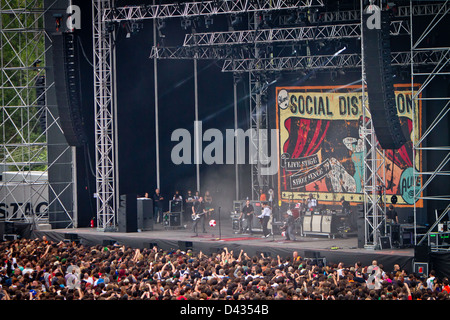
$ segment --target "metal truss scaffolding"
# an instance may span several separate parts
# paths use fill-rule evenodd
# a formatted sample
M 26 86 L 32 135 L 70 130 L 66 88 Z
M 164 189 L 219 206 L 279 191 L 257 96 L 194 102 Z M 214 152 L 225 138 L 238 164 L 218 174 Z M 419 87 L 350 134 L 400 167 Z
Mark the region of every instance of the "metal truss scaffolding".
M 111 0 L 93 0 L 93 25 L 94 81 L 95 118 L 96 172 L 97 221 L 97 229 L 104 231 L 109 230 L 114 230 L 116 227 L 116 211 L 118 207 L 119 196 L 118 187 L 118 176 L 116 172 L 118 164 L 116 158 L 117 138 L 116 134 L 115 97 L 115 65 L 114 33 L 108 31 L 106 23 L 103 19 L 103 13 L 111 9 Z
M 450 251 L 449 237 L 450 230 L 446 230 L 440 222 L 450 214 L 450 194 L 440 194 L 434 189 L 430 188 L 431 182 L 443 185 L 448 184 L 450 156 L 450 146 L 434 143 L 432 139 L 428 139 L 432 133 L 439 134 L 440 124 L 449 119 L 450 103 L 450 97 L 442 93 L 447 93 L 446 88 L 436 94 L 436 90 L 426 90 L 430 87 L 440 83 L 449 83 L 442 80 L 450 74 L 450 47 L 429 48 L 424 40 L 433 36 L 438 26 L 444 22 L 441 21 L 450 16 L 450 0 L 435 5 L 431 8 L 434 16 L 421 34 L 411 33 L 411 57 L 422 52 L 432 50 L 439 53 L 439 58 L 431 71 L 423 71 L 411 62 L 411 85 L 413 92 L 413 104 L 434 101 L 433 107 L 439 108 L 435 118 L 426 120 L 430 125 L 419 132 L 413 134 L 414 157 L 418 155 L 423 159 L 434 157 L 442 160 L 433 168 L 429 163 L 427 170 L 421 169 L 415 158 L 413 177 L 414 185 L 412 189 L 414 200 L 415 245 L 427 244 L 434 251 Z M 442 209 L 439 213 L 436 209 L 435 216 L 436 220 L 431 225 L 425 234 L 417 234 L 417 205 L 418 201 L 427 201 L 429 206 L 433 203 Z M 410 14 L 410 23 L 412 27 L 415 20 L 416 10 L 411 3 Z M 420 81 L 422 86 L 414 91 L 414 83 Z M 427 92 L 426 97 L 422 97 L 423 91 Z M 413 122 L 419 120 L 413 118 Z
M 0 5 L 0 82 L 1 107 L 0 116 L 1 137 L 0 148 L 0 221 L 32 223 L 33 228 L 40 224 L 57 223 L 61 222 L 66 226 L 74 226 L 73 204 L 61 200 L 61 196 L 71 192 L 74 182 L 72 173 L 70 179 L 53 183 L 49 180 L 53 169 L 63 154 L 71 156 L 71 149 L 65 144 L 54 147 L 49 132 L 58 132 L 62 136 L 63 134 L 58 122 L 58 115 L 56 105 L 50 105 L 47 95 L 54 86 L 45 68 L 47 52 L 51 49 L 51 40 L 45 30 L 44 16 L 47 9 L 44 9 L 44 1 L 13 1 L 3 0 Z M 50 214 L 53 218 L 49 222 Z

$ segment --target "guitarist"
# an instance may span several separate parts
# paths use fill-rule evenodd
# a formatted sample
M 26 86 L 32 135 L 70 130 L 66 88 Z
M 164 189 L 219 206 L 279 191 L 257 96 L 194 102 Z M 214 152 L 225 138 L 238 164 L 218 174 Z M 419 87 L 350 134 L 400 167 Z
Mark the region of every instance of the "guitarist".
M 197 200 L 192 208 L 192 216 L 194 220 L 193 223 L 193 229 L 192 229 L 194 233 L 198 234 L 198 224 L 201 219 L 202 223 L 203 233 L 206 233 L 205 224 L 205 218 L 204 216 L 206 212 L 205 206 L 203 201 L 203 197 L 200 196 L 198 200 Z
M 247 229 L 249 230 L 250 234 L 253 234 L 252 227 L 252 222 L 254 213 L 254 209 L 252 205 L 250 204 L 250 200 L 246 200 L 246 205 L 242 208 L 241 213 L 239 219 L 244 219 L 244 220 L 246 223 L 242 228 L 241 232 L 244 233 L 246 230 Z

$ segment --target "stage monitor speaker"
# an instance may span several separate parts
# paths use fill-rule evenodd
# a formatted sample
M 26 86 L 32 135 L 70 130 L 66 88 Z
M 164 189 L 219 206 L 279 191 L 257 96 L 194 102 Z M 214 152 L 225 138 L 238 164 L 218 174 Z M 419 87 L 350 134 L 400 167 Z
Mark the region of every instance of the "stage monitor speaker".
M 62 32 L 52 34 L 53 71 L 56 95 L 60 124 L 68 145 L 76 147 L 83 146 L 87 143 L 87 137 L 84 128 L 84 122 L 82 114 L 82 104 L 80 74 L 79 52 L 77 35 L 73 32 Z
M 143 247 L 149 249 L 153 249 L 155 247 L 157 248 L 158 247 L 158 243 L 156 242 L 144 242 L 143 245 Z
M 116 243 L 116 241 L 111 239 L 105 239 L 102 241 L 102 245 L 103 247 L 112 246 Z
M 383 249 L 391 249 L 392 245 L 391 244 L 391 240 L 390 236 L 381 236 L 379 240 L 380 244 L 380 248 Z
M 118 232 L 137 232 L 137 194 L 127 194 L 125 195 L 120 195 L 120 202 L 118 212 Z
M 79 243 L 80 243 L 80 239 L 78 235 L 79 234 L 73 233 L 66 233 L 65 236 L 65 240 L 72 242 Z
M 397 110 L 394 90 L 393 75 L 391 64 L 390 35 L 390 25 L 389 12 L 380 10 L 372 14 L 363 14 L 363 34 L 364 64 L 366 77 L 368 100 L 368 104 L 375 133 L 380 146 L 384 149 L 398 149 L 406 143 L 406 139 L 402 130 Z M 380 28 L 373 26 L 370 30 L 368 18 L 380 13 Z
M 153 230 L 153 200 L 150 198 L 140 198 L 138 199 L 137 200 L 137 213 L 138 229 L 142 231 L 146 231 Z
M 186 251 L 190 249 L 191 251 L 193 248 L 193 242 L 187 241 L 178 241 L 178 245 L 179 249 L 184 250 L 182 251 Z

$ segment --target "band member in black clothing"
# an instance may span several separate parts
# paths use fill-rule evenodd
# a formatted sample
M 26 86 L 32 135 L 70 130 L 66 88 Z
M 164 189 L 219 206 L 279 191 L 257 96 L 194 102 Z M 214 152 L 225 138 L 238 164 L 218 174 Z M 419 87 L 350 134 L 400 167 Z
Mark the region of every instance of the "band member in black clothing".
M 204 200 L 205 210 L 206 208 L 205 220 L 209 220 L 210 216 L 211 217 L 213 210 L 212 196 L 211 195 L 209 191 L 207 190 L 205 193 Z
M 348 214 L 349 214 L 351 210 L 350 207 L 350 205 L 348 201 L 346 201 L 344 197 L 341 198 L 342 212 Z
M 285 234 L 286 240 L 290 240 L 295 241 L 296 239 L 294 231 L 295 217 L 294 219 L 293 214 L 291 210 L 288 210 L 286 214 L 286 218 L 285 223 L 283 228 L 285 232 Z
M 387 222 L 396 223 L 398 224 L 398 215 L 392 204 L 389 206 L 389 210 L 386 212 L 386 216 Z
M 192 229 L 194 233 L 198 234 L 198 225 L 201 219 L 202 223 L 203 233 L 206 233 L 205 226 L 205 216 L 204 216 L 206 212 L 205 207 L 203 200 L 203 197 L 199 197 L 199 199 L 197 200 L 192 208 L 193 225 Z
M 252 228 L 252 222 L 254 213 L 254 209 L 252 205 L 250 204 L 250 200 L 246 200 L 246 205 L 242 208 L 241 213 L 239 219 L 243 219 L 243 220 L 245 223 L 242 228 L 242 233 L 246 231 L 248 229 L 251 235 L 252 233 L 253 235 Z
M 188 192 L 185 201 L 185 213 L 184 217 L 186 220 L 190 218 L 190 216 L 192 213 L 192 209 L 195 202 L 194 199 L 194 195 L 193 195 L 191 190 L 188 190 Z
M 162 196 L 159 189 L 157 188 L 153 196 L 154 208 L 154 219 L 155 223 L 158 223 L 163 221 L 162 214 L 163 216 L 163 203 L 164 197 L 162 197 Z
M 356 216 L 352 212 L 350 204 L 343 196 L 341 199 L 342 211 L 343 215 L 344 213 L 344 224 L 350 228 L 350 230 L 356 230 L 357 226 Z

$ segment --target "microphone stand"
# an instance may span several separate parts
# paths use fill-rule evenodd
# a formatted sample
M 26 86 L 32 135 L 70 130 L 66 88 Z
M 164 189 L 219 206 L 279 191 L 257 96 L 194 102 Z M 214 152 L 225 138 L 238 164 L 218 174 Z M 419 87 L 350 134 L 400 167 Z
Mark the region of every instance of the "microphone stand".
M 221 207 L 219 207 L 218 217 L 219 231 L 219 241 L 221 238 Z
M 273 210 L 273 205 L 272 208 L 272 225 L 271 229 L 272 237 L 272 242 L 275 242 L 274 227 L 275 220 L 275 216 Z

